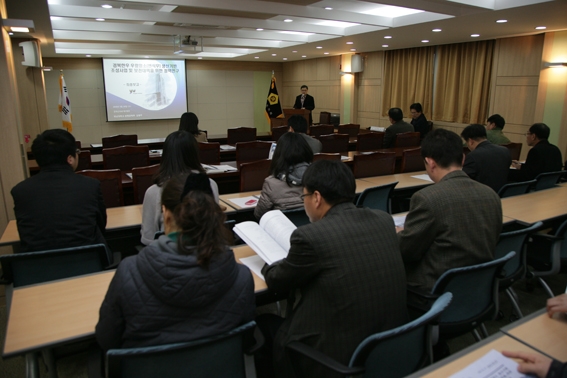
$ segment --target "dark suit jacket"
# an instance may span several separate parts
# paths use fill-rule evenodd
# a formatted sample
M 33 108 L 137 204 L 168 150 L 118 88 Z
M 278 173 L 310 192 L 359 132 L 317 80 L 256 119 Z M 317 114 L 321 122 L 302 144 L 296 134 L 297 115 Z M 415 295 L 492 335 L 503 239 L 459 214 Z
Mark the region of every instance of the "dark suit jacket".
M 492 189 L 471 179 L 463 172 L 459 170 L 448 174 L 436 184 L 427 187 L 415 193 L 411 198 L 410 209 L 405 222 L 404 229 L 398 235 L 402 255 L 406 269 L 408 285 L 425 290 L 431 290 L 438 278 L 448 269 L 473 265 L 492 260 L 494 256 L 494 250 L 502 228 L 502 210 L 500 198 Z
M 546 140 L 542 140 L 535 145 L 528 153 L 526 161 L 519 170 L 510 170 L 509 176 L 510 181 L 516 181 L 518 182 L 531 180 L 541 173 L 559 171 L 562 169 L 562 162 L 561 151 L 556 146 L 551 144 Z
M 11 192 L 14 200 L 14 207 L 21 244 L 21 251 L 25 252 L 45 250 L 103 243 L 104 239 L 102 235 L 106 225 L 106 211 L 100 187 L 100 182 L 95 179 L 75 174 L 70 165 L 55 165 L 42 168 L 39 173 L 25 180 L 14 187 Z
M 426 118 L 423 113 L 416 119 L 412 119 L 410 123 L 414 127 L 414 131 L 416 132 L 420 132 L 421 136 L 421 139 L 423 139 L 429 131 L 429 126 Z
M 383 143 L 383 148 L 387 148 L 394 147 L 397 133 L 414 132 L 414 127 L 406 122 L 402 120 L 393 124 L 386 128 Z
M 314 99 L 311 95 L 307 94 L 306 95 L 304 102 L 302 107 L 301 102 L 301 96 L 303 95 L 298 95 L 296 98 L 293 108 L 295 109 L 299 109 L 304 108 L 308 110 L 310 110 L 309 119 L 309 125 L 313 124 L 312 119 L 312 111 L 314 110 L 315 106 Z
M 377 212 L 367 209 L 358 209 L 351 202 L 334 205 L 321 220 L 299 228 L 291 235 L 291 247 L 287 258 L 264 268 L 263 273 L 268 287 L 278 293 L 296 289 L 300 290 L 301 298 L 278 331 L 274 345 L 275 366 L 279 376 L 289 376 L 290 363 L 284 354 L 285 345 L 294 340 L 299 340 L 346 364 L 358 344 L 369 335 L 399 326 L 406 321 L 406 283 L 403 265 L 391 216 L 383 212 Z M 302 361 L 301 367 L 308 377 L 331 377 L 332 375 L 322 371 L 312 362 Z
M 495 192 L 499 191 L 501 187 L 507 183 L 507 176 L 510 170 L 511 160 L 511 156 L 509 150 L 505 147 L 492 144 L 488 141 L 485 141 L 476 146 L 475 150 L 466 155 L 465 161 L 463 166 L 463 170 L 472 179 L 488 186 L 492 188 Z

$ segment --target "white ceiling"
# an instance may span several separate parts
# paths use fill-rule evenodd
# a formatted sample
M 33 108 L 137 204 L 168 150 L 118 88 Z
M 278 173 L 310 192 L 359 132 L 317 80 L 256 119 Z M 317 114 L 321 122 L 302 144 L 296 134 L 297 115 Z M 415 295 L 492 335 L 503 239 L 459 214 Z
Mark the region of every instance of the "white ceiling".
M 545 31 L 567 30 L 567 0 L 425 0 L 369 1 L 325 0 L 321 1 L 299 0 L 121 0 L 6 0 L 9 19 L 32 19 L 36 29 L 30 34 L 14 33 L 14 38 L 33 36 L 41 41 L 43 57 L 103 57 L 213 59 L 283 62 L 349 53 L 354 49 L 358 53 L 372 51 L 471 41 L 539 33 L 538 26 L 546 26 Z M 181 54 L 174 54 L 174 36 L 189 37 L 198 43 L 198 47 L 184 46 Z M 395 17 L 385 12 L 391 10 L 385 5 L 409 8 L 417 13 Z M 352 26 L 336 25 L 327 21 L 338 21 L 353 24 Z M 110 9 L 101 8 L 103 4 L 113 5 Z M 506 23 L 496 23 L 504 18 Z M 376 15 L 364 12 L 375 11 Z M 441 32 L 432 32 L 437 27 Z

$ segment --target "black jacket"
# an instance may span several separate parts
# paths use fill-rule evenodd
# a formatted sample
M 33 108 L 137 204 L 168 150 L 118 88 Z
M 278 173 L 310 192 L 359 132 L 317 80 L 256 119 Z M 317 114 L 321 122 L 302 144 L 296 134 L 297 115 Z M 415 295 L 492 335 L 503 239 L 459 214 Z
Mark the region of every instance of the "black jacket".
M 472 179 L 490 187 L 497 193 L 503 185 L 507 184 L 507 176 L 510 169 L 511 161 L 510 151 L 505 147 L 496 145 L 486 140 L 478 145 L 473 151 L 466 155 L 465 161 L 463 167 L 463 171 Z
M 167 236 L 162 236 L 157 240 L 143 249 L 138 255 L 127 258 L 121 262 L 111 283 L 100 310 L 99 322 L 96 327 L 96 338 L 102 349 L 154 346 L 193 340 L 226 332 L 254 318 L 255 306 L 254 285 L 252 275 L 247 267 L 236 263 L 233 252 L 228 248 L 210 262 L 208 269 L 202 268 L 194 255 L 178 255 L 177 244 Z
M 412 119 L 410 123 L 414 127 L 414 131 L 416 132 L 420 132 L 421 136 L 421 139 L 423 139 L 429 131 L 429 125 L 426 118 L 423 113 L 416 119 Z
M 15 186 L 11 192 L 14 202 L 14 207 L 21 244 L 21 252 L 27 252 L 105 243 L 102 234 L 106 225 L 106 212 L 99 181 L 95 179 L 75 174 L 71 166 L 67 164 L 45 167 L 37 174 Z
M 561 152 L 556 146 L 551 144 L 546 140 L 542 140 L 535 145 L 528 153 L 526 161 L 519 170 L 510 170 L 509 177 L 510 181 L 518 181 L 518 182 L 531 180 L 536 178 L 536 176 L 542 173 L 560 171 L 562 168 L 562 161 Z

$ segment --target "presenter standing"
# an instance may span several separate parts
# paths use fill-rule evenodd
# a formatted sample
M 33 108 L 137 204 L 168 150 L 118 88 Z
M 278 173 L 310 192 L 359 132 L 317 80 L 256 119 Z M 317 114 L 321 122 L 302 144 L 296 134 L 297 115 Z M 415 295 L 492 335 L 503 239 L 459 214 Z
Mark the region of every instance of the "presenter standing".
M 314 110 L 315 106 L 314 99 L 311 95 L 307 94 L 308 92 L 308 85 L 301 85 L 301 94 L 296 97 L 295 103 L 293 107 L 295 109 L 305 109 L 310 110 L 309 119 L 309 125 L 313 124 L 312 123 L 312 116 L 311 112 Z

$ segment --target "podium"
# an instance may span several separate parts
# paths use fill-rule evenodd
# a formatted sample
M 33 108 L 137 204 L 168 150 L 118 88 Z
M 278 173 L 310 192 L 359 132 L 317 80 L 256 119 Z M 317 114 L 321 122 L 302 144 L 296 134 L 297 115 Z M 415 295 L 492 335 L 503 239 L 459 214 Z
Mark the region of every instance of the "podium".
M 306 109 L 283 109 L 284 118 L 270 118 L 270 127 L 271 129 L 275 127 L 282 126 L 287 126 L 289 118 L 294 115 L 300 115 L 304 117 L 309 126 L 309 116 L 311 111 Z

